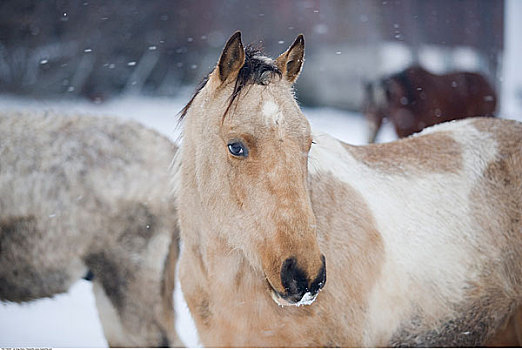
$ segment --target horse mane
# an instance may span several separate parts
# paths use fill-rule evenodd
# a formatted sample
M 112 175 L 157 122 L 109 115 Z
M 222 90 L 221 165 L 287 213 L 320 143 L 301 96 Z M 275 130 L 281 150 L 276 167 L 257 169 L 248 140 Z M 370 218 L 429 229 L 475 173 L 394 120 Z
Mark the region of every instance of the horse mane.
M 179 118 L 178 122 L 181 122 L 187 113 L 193 102 L 196 97 L 199 93 L 205 86 L 208 82 L 210 73 L 209 73 L 202 79 L 196 88 L 196 89 L 188 103 L 187 103 L 179 113 Z
M 249 45 L 245 49 L 245 62 L 239 71 L 235 83 L 233 91 L 230 97 L 228 105 L 223 117 L 227 114 L 232 104 L 238 97 L 245 86 L 256 84 L 257 85 L 268 85 L 275 76 L 282 77 L 282 73 L 273 60 L 263 55 L 262 48 Z M 199 84 L 190 100 L 179 113 L 179 121 L 183 120 L 192 104 L 194 99 L 205 86 L 209 79 L 209 73 Z

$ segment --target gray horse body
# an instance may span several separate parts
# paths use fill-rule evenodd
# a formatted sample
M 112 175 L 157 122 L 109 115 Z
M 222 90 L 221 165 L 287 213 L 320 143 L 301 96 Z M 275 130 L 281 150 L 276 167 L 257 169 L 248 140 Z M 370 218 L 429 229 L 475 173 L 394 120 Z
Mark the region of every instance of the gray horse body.
M 96 302 L 106 337 L 110 346 L 169 346 L 181 345 L 174 329 L 174 312 L 172 298 L 179 237 L 176 227 L 176 215 L 171 198 L 169 168 L 176 146 L 166 138 L 136 123 L 104 118 L 53 115 L 52 113 L 0 113 L 0 301 L 24 302 L 65 292 L 76 281 L 92 270 Z

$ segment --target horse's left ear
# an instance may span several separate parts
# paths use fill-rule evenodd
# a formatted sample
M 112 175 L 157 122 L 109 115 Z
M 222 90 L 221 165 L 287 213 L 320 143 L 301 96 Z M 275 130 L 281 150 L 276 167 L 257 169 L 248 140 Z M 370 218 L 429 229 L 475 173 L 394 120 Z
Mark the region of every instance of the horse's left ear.
M 225 46 L 223 50 L 220 58 L 218 64 L 218 71 L 221 82 L 224 83 L 225 81 L 235 79 L 237 76 L 239 71 L 243 65 L 245 61 L 245 52 L 241 40 L 241 34 L 238 30 L 230 37 Z
M 303 65 L 304 59 L 304 37 L 301 33 L 296 39 L 289 49 L 278 57 L 275 62 L 285 78 L 291 83 L 292 83 L 296 80 L 300 73 Z

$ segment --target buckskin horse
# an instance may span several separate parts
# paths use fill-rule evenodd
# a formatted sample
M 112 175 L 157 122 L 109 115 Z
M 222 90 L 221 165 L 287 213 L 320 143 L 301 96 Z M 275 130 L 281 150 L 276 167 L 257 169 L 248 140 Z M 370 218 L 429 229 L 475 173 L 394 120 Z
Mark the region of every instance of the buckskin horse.
M 443 124 L 426 130 L 421 135 L 386 144 L 351 146 L 322 133 L 314 132 L 295 101 L 292 86 L 302 69 L 304 54 L 304 38 L 300 34 L 290 48 L 273 61 L 250 47 L 243 48 L 239 31 L 229 39 L 213 72 L 204 80 L 182 112 L 183 138 L 175 160 L 175 195 L 183 244 L 178 271 L 182 289 L 204 346 L 262 346 L 273 347 L 338 346 L 473 346 L 491 343 L 496 334 L 517 323 L 512 321 L 522 302 L 522 236 L 521 227 L 522 185 L 522 124 L 514 121 L 482 118 Z
M 91 276 L 97 308 L 104 333 L 110 346 L 138 347 L 177 346 L 182 345 L 174 329 L 173 293 L 179 236 L 176 223 L 176 214 L 171 196 L 169 168 L 176 148 L 167 138 L 134 122 L 126 122 L 106 117 L 69 116 L 46 112 L 0 112 L 0 300 L 21 303 L 66 292 L 73 283 L 84 276 Z
M 385 117 L 392 123 L 398 137 L 403 138 L 430 126 L 447 121 L 472 117 L 483 116 L 490 117 L 494 116 L 497 101 L 495 91 L 483 76 L 477 73 L 465 72 L 459 72 L 441 75 L 432 74 L 420 66 L 413 66 L 398 73 L 374 82 L 366 83 L 362 107 L 368 126 L 368 142 L 374 142 Z

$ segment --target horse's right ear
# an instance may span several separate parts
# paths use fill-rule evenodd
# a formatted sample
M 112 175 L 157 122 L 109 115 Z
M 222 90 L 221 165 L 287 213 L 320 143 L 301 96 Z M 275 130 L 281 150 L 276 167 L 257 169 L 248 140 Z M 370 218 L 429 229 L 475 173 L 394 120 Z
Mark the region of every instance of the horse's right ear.
M 239 71 L 244 64 L 245 60 L 245 52 L 241 40 L 241 34 L 238 30 L 230 37 L 225 46 L 222 53 L 217 66 L 218 70 L 218 74 L 221 82 L 234 79 L 238 76 Z
M 296 80 L 300 73 L 303 65 L 304 59 L 304 37 L 301 33 L 288 50 L 282 54 L 276 59 L 276 63 L 285 78 L 291 83 L 292 83 Z

